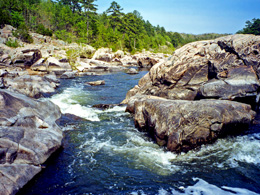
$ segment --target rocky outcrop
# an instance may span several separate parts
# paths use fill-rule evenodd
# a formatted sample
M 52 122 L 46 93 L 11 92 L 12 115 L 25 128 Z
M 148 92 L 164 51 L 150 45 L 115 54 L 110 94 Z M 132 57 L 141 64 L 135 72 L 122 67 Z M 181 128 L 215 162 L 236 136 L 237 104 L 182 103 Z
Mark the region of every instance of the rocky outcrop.
M 117 65 L 116 65 L 109 63 L 97 60 L 89 59 L 82 59 L 84 60 L 77 61 L 76 68 L 78 71 L 83 72 L 95 73 L 110 72 L 116 72 L 125 70 L 127 68 Z
M 16 49 L 15 55 L 11 57 L 13 58 L 12 63 L 15 67 L 16 66 L 24 68 L 28 68 L 42 57 L 41 54 L 40 50 L 38 48 L 30 47 L 26 47 L 19 49 L 21 48 Z
M 260 58 L 260 36 L 248 35 L 234 35 L 220 38 L 213 40 L 196 42 L 188 44 L 177 50 L 173 54 L 167 61 L 158 63 L 151 68 L 150 72 L 145 75 L 134 88 L 128 91 L 126 98 L 122 103 L 128 105 L 127 110 L 135 114 L 135 121 L 137 127 L 148 130 L 159 144 L 167 146 L 169 150 L 178 152 L 183 151 L 187 151 L 200 145 L 206 143 L 211 143 L 219 137 L 230 134 L 241 129 L 245 130 L 254 117 L 254 113 L 250 107 L 258 108 L 259 98 L 259 90 L 260 84 L 259 80 Z M 218 99 L 216 100 L 203 100 L 205 99 Z M 152 97 L 147 98 L 147 95 Z
M 130 99 L 127 110 L 136 114 L 134 118 L 136 127 L 149 132 L 159 145 L 166 146 L 168 150 L 175 152 L 185 152 L 206 143 L 211 143 L 217 139 L 217 138 L 232 134 L 238 133 L 247 128 L 253 119 L 256 113 L 251 110 L 251 106 L 246 104 L 224 100 L 202 100 L 198 101 L 176 100 L 169 100 L 153 96 L 134 96 Z
M 243 101 L 249 98 L 251 102 L 256 100 L 257 94 L 257 90 L 260 84 L 258 78 L 259 78 L 260 52 L 260 37 L 251 35 L 233 35 L 213 40 L 190 43 L 175 51 L 171 58 L 164 62 L 159 63 L 153 66 L 148 74 L 143 77 L 139 82 L 137 86 L 128 93 L 123 103 L 127 103 L 128 99 L 135 94 L 141 94 L 158 96 L 170 99 L 177 99 L 192 100 L 210 98 L 236 100 L 238 99 Z
M 14 194 L 39 172 L 41 171 L 41 164 L 43 164 L 52 153 L 60 147 L 63 136 L 62 132 L 55 122 L 61 115 L 59 108 L 49 101 L 45 101 L 45 102 L 33 100 L 26 96 L 5 90 L 0 90 L 0 177 L 1 181 L 0 186 L 0 194 Z
M 144 51 L 142 53 L 136 54 L 132 57 L 137 60 L 137 63 L 140 68 L 151 67 L 156 64 L 160 62 L 161 62 L 165 61 L 166 57 L 166 55 L 161 53 L 155 53 L 157 54 L 153 53 Z
M 26 71 L 23 75 L 21 70 L 21 72 L 9 72 L 5 71 L 0 78 L 2 83 L 2 85 L 0 88 L 4 89 L 8 89 L 8 90 L 21 93 L 30 97 L 37 98 L 44 97 L 45 95 L 46 94 L 55 92 L 55 90 L 59 85 L 60 82 L 57 79 L 55 75 L 47 75 L 42 77 L 40 76 L 30 76 Z
M 108 48 L 101 48 L 97 50 L 94 55 L 92 59 L 101 61 L 110 62 L 111 62 L 114 57 L 114 54 L 112 53 L 112 49 Z

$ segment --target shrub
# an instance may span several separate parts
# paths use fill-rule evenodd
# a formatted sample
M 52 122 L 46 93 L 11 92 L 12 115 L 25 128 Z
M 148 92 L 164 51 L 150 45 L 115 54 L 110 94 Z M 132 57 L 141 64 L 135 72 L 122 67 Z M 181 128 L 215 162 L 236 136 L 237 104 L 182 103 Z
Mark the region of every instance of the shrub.
M 6 45 L 9 47 L 11 47 L 15 48 L 20 47 L 20 46 L 17 40 L 15 39 L 16 40 L 11 39 L 8 39 L 7 43 L 6 41 Z
M 27 27 L 23 22 L 22 24 L 20 24 L 18 28 L 13 34 L 14 36 L 18 38 L 24 42 L 29 43 L 33 43 L 33 39 L 29 33 L 29 31 Z
M 51 30 L 47 28 L 45 28 L 43 24 L 39 24 L 38 26 L 37 24 L 36 33 L 37 33 L 41 34 L 45 36 L 52 36 L 53 33 L 52 30 Z

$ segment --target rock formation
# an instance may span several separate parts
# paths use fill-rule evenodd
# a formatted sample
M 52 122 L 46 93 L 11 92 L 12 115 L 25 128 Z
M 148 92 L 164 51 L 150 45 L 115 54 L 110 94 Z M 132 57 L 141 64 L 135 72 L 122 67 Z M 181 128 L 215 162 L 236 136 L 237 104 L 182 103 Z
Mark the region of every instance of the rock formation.
M 200 121 L 204 125 L 203 115 L 208 122 L 208 116 L 212 117 L 220 126 L 225 127 L 223 130 L 229 134 L 226 127 L 230 127 L 231 134 L 232 130 L 231 126 L 221 122 L 230 114 L 231 119 L 233 126 L 246 123 L 247 125 L 253 118 L 253 114 L 248 117 L 244 118 L 243 114 L 244 104 L 239 105 L 236 101 L 247 103 L 255 107 L 259 104 L 260 48 L 260 36 L 246 35 L 231 35 L 213 40 L 196 42 L 188 44 L 177 50 L 173 54 L 167 61 L 158 63 L 151 68 L 150 72 L 140 79 L 139 84 L 127 92 L 126 99 L 121 103 L 128 104 L 129 112 L 135 112 L 135 118 L 142 114 L 146 122 L 140 122 L 136 121 L 137 126 L 142 128 L 155 129 L 155 136 L 161 136 L 156 134 L 166 128 L 174 128 L 170 132 L 179 132 L 173 136 L 167 138 L 167 146 L 170 150 L 175 151 L 190 149 L 196 147 L 200 141 L 186 141 L 182 142 L 180 138 L 183 128 L 190 128 L 190 131 L 205 133 L 204 127 L 209 133 L 213 124 L 207 123 L 207 126 L 200 125 Z M 150 95 L 160 97 L 165 99 L 158 101 L 144 100 L 140 104 L 139 95 Z M 209 143 L 223 133 L 220 132 L 210 138 L 203 135 L 203 143 Z M 184 108 L 188 110 L 195 119 L 190 119 L 182 113 L 185 111 L 179 111 Z M 200 140 L 200 135 L 197 133 L 183 140 Z M 220 99 L 216 103 L 208 101 L 197 101 L 204 99 Z M 192 102 L 170 102 L 170 100 L 188 100 Z M 178 128 L 178 121 L 182 120 L 186 121 L 186 117 L 188 121 L 181 123 L 182 128 Z M 220 119 L 218 113 L 223 114 L 224 118 Z M 244 111 L 245 113 L 250 111 L 248 106 Z M 190 120 L 196 122 L 190 127 Z M 207 104 L 211 105 L 215 109 L 210 109 Z M 205 108 L 209 108 L 210 112 L 206 112 Z M 172 133 L 165 132 L 168 137 Z M 227 106 L 230 110 L 226 110 L 224 106 Z M 222 100 L 234 100 L 229 102 Z M 155 139 L 160 143 L 163 141 Z M 154 102 L 153 106 L 149 103 Z M 179 108 L 175 107 L 180 104 Z M 179 114 L 179 117 L 174 117 Z M 161 120 L 165 121 L 163 124 Z M 173 118 L 167 116 L 173 116 Z
M 144 96 L 134 96 L 130 99 L 127 110 L 136 114 L 134 118 L 136 127 L 149 132 L 159 145 L 166 146 L 168 150 L 175 152 L 180 152 L 184 151 L 186 152 L 203 144 L 210 143 L 223 136 L 240 132 L 248 127 L 254 118 L 256 113 L 252 111 L 250 105 L 224 100 L 202 100 L 198 101 L 176 100 L 170 100 L 153 96 Z
M 59 108 L 49 101 L 42 102 L 34 100 L 26 96 L 5 90 L 0 90 L 0 181 L 0 194 L 14 194 L 38 173 L 41 169 L 41 164 L 45 162 L 50 155 L 61 146 L 61 142 L 63 137 L 62 132 L 58 125 L 55 122 L 61 115 Z

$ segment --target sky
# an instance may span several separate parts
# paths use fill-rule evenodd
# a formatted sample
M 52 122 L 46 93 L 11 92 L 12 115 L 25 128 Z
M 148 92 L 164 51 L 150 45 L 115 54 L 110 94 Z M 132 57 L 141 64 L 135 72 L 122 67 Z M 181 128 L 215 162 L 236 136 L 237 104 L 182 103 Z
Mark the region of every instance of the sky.
M 207 0 L 115 0 L 123 9 L 124 14 L 136 10 L 141 13 L 144 20 L 149 20 L 151 24 L 155 26 L 159 25 L 164 27 L 168 31 L 183 33 L 201 34 L 206 33 L 228 33 L 233 34 L 245 27 L 245 22 L 254 18 L 260 18 L 260 0 L 213 0 L 215 1 Z M 113 0 L 98 0 L 94 3 L 98 5 L 98 13 L 101 13 L 109 8 L 110 5 Z

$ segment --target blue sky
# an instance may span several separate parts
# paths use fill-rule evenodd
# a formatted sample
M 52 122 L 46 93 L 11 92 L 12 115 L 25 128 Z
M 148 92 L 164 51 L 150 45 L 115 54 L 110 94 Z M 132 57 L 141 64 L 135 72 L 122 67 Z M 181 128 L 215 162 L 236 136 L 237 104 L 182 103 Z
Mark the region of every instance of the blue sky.
M 165 27 L 166 31 L 171 31 L 183 33 L 191 33 L 195 34 L 210 33 L 235 33 L 244 27 L 247 20 L 251 20 L 254 18 L 260 18 L 260 0 L 218 0 L 214 1 L 206 0 L 115 0 L 123 9 L 124 14 L 135 10 L 139 11 L 145 20 L 149 20 L 151 24 L 155 26 L 158 25 Z M 113 0 L 98 0 L 95 2 L 98 6 L 98 13 L 101 13 L 107 9 Z

